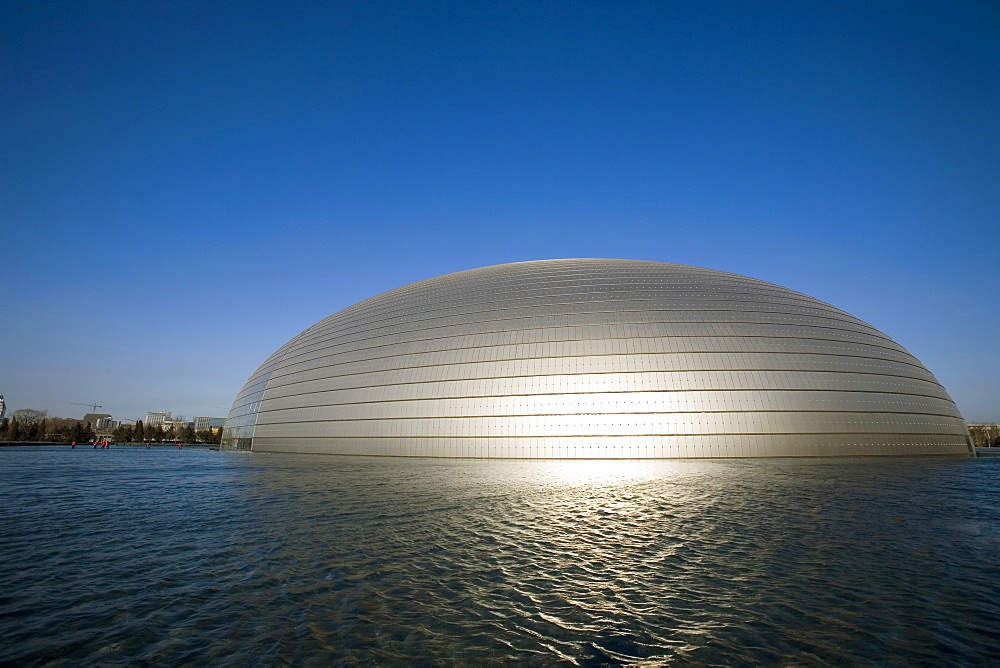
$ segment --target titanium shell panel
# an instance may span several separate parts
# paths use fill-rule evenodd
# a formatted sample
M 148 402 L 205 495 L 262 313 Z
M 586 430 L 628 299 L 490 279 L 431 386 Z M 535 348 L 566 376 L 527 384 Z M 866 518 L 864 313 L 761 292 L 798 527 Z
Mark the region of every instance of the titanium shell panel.
M 223 448 L 276 452 L 494 458 L 662 458 L 972 454 L 965 425 L 953 401 L 934 376 L 901 346 L 866 323 L 823 302 L 773 284 L 716 270 L 648 261 L 596 259 L 566 259 L 505 264 L 440 276 L 377 295 L 328 317 L 283 346 L 253 374 L 235 400 L 224 429 Z

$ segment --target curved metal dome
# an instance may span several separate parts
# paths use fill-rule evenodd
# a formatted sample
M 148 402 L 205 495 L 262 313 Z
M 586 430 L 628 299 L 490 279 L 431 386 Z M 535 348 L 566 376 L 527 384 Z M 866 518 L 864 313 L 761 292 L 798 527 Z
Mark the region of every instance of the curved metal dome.
M 267 451 L 414 456 L 520 458 L 641 458 L 970 454 L 965 425 L 953 401 L 931 373 L 899 344 L 860 320 L 825 303 L 777 285 L 721 271 L 649 261 L 597 259 L 565 259 L 497 265 L 432 278 L 377 295 L 330 316 L 288 342 L 259 367 L 236 398 L 224 428 L 223 447 Z

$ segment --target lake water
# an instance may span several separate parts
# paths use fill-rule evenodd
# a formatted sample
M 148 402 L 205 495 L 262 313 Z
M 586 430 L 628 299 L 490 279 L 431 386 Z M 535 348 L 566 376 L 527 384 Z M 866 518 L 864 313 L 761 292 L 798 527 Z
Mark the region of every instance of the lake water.
M 955 665 L 1000 663 L 1000 518 L 1000 459 L 907 459 L 591 462 L 444 460 L 228 453 L 198 449 L 113 447 L 109 450 L 63 447 L 0 448 L 0 664 L 473 664 L 802 664 Z

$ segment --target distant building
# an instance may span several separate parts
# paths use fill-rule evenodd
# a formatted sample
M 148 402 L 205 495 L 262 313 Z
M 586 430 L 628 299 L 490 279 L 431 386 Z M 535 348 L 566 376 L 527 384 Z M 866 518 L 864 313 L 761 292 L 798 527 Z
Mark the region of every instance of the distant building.
M 112 418 L 111 414 L 101 413 L 102 414 L 94 413 L 89 413 L 84 415 L 82 422 L 91 424 L 93 428 L 97 429 L 97 424 L 100 420 L 105 419 Z
M 223 426 L 225 422 L 225 417 L 213 417 L 199 416 L 194 418 L 194 429 L 197 431 L 202 431 L 211 430 L 213 433 Z
M 109 432 L 120 426 L 119 422 L 109 416 L 97 419 L 95 423 L 93 423 L 93 427 L 96 431 L 103 432 Z
M 0 419 L 2 419 L 5 415 L 5 404 L 4 400 L 3 395 L 0 395 Z
M 174 429 L 175 433 L 187 427 L 191 427 L 191 424 L 182 418 L 178 419 L 164 420 L 159 426 L 166 430 Z
M 147 412 L 146 418 L 144 422 L 145 426 L 154 426 L 161 425 L 166 421 L 172 420 L 172 412 Z

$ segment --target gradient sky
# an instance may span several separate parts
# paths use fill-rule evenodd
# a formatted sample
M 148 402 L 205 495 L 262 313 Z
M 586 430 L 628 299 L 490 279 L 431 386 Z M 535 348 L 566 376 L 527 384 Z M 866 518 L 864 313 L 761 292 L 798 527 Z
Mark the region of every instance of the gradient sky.
M 0 341 L 0 389 L 10 408 L 44 408 L 57 416 L 80 417 L 94 401 L 118 419 L 142 418 L 148 410 L 222 417 L 252 371 L 281 344 L 324 317 L 371 295 L 443 273 L 512 261 L 572 257 L 622 257 L 689 264 L 744 274 L 815 296 L 858 316 L 903 344 L 938 376 L 969 421 L 1000 421 L 1000 296 L 1000 5 L 991 0 L 942 2 L 582 2 L 43 2 L 7 0 L 0 6 L 0 247 L 3 259 Z

